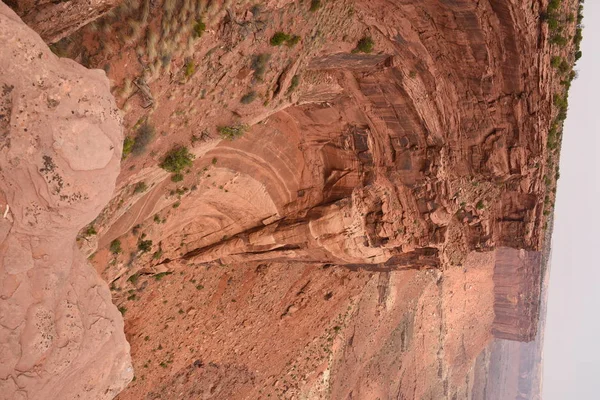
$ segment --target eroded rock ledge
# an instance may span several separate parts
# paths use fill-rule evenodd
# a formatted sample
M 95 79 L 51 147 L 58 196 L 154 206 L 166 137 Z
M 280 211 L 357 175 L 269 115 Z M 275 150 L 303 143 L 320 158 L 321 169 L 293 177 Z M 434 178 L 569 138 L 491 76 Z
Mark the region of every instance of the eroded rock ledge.
M 34 31 L 27 27 L 13 11 L 0 2 L 0 335 L 0 398 L 5 399 L 111 399 L 132 379 L 133 373 L 121 315 L 112 302 L 108 287 L 90 265 L 75 243 L 76 232 L 94 218 L 111 197 L 119 170 L 122 142 L 121 118 L 109 90 L 108 81 L 103 71 L 86 69 L 71 60 L 57 58 Z

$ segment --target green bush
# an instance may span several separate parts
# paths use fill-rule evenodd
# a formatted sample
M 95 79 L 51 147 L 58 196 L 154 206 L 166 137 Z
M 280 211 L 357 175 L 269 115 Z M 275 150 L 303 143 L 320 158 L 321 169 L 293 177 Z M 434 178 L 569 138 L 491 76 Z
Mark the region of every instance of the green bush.
M 367 53 L 371 53 L 373 50 L 374 46 L 374 42 L 372 38 L 368 36 L 364 36 L 366 37 L 361 38 L 357 44 L 356 48 L 352 51 L 355 53 L 360 52 Z
M 122 251 L 121 245 L 121 241 L 118 239 L 114 239 L 110 244 L 109 248 L 111 253 L 116 254 L 114 255 L 121 253 Z
M 279 31 L 280 32 L 277 32 L 272 36 L 270 40 L 270 44 L 273 46 L 279 46 L 288 41 L 292 38 L 287 34 L 283 32 Z
M 556 35 L 551 36 L 550 41 L 551 44 L 555 44 L 560 46 L 562 47 L 568 44 L 568 39 L 565 37 L 559 34 L 554 34 Z
M 84 232 L 83 236 L 86 237 L 92 236 L 97 234 L 97 231 L 96 231 L 94 226 L 93 225 L 89 225 Z
M 133 193 L 136 194 L 144 192 L 147 190 L 147 186 L 145 182 L 141 181 L 141 182 L 136 183 Z
M 187 167 L 192 167 L 192 162 L 195 157 L 186 147 L 179 146 L 174 148 L 168 152 L 163 160 L 160 165 L 161 168 L 169 172 L 175 173 L 179 173 Z
M 151 250 L 153 242 L 151 241 L 153 240 L 140 240 L 138 243 L 138 250 L 142 251 L 143 252 L 147 252 Z
M 243 96 L 240 101 L 244 104 L 249 104 L 253 102 L 256 98 L 257 97 L 257 93 L 255 91 L 251 91 Z
M 196 69 L 196 65 L 195 64 L 192 60 L 188 60 L 185 65 L 184 68 L 184 72 L 186 77 L 190 77 L 191 76 L 195 73 Z
M 561 63 L 562 59 L 563 61 L 562 57 L 558 56 L 553 56 L 551 59 L 551 66 L 555 68 L 558 68 Z
M 241 136 L 248 130 L 248 126 L 243 124 L 237 124 L 239 125 L 227 126 L 221 126 L 217 127 L 217 129 L 222 138 L 229 140 L 233 140 Z
M 124 140 L 123 144 L 122 157 L 124 159 L 132 152 L 134 144 L 135 144 L 135 140 L 133 137 L 127 136 Z
M 180 182 L 184 180 L 184 178 L 183 174 L 179 173 L 174 173 L 171 177 L 171 181 L 174 182 Z
M 310 9 L 311 12 L 315 12 L 321 8 L 322 4 L 321 5 L 321 0 L 311 0 L 311 4 Z
M 199 38 L 202 36 L 206 29 L 206 26 L 202 19 L 197 19 L 193 27 L 193 33 L 194 37 Z
M 287 92 L 290 93 L 294 91 L 299 85 L 300 81 L 300 76 L 298 75 L 294 75 L 291 80 L 291 82 Z

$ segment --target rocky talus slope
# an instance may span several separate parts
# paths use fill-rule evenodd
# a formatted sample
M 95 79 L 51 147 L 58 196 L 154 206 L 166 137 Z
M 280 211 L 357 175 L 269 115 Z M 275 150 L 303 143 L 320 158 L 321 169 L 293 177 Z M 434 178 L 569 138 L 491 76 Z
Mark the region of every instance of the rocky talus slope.
M 106 70 L 126 127 L 120 173 L 113 196 L 93 222 L 79 225 L 78 244 L 104 279 L 110 283 L 113 299 L 123 314 L 136 377 L 118 399 L 162 398 L 453 399 L 472 398 L 477 390 L 475 360 L 491 340 L 496 309 L 503 309 L 502 327 L 512 333 L 510 289 L 500 293 L 502 304 L 495 300 L 496 258 L 509 269 L 542 250 L 557 179 L 554 120 L 557 116 L 557 91 L 564 86 L 550 64 L 559 53 L 571 69 L 573 43 L 560 46 L 544 20 L 546 1 L 488 0 L 267 1 L 257 5 L 247 1 L 136 0 L 122 3 L 97 20 L 50 46 L 57 55 L 71 57 L 86 66 Z M 26 19 L 41 32 L 46 32 L 44 13 L 30 6 Z M 538 321 L 518 320 L 518 331 L 533 335 Z M 558 1 L 561 14 L 577 13 L 577 1 Z M 519 287 L 532 288 L 540 281 L 523 272 Z M 563 35 L 573 35 L 577 24 L 565 17 Z M 115 143 L 110 162 L 118 162 L 122 145 Z M 107 10 L 99 6 L 87 11 L 98 16 Z M 497 257 L 498 247 L 517 248 Z M 511 286 L 510 278 L 502 275 L 502 285 Z M 59 37 L 43 35 L 50 44 Z
M 0 329 L 0 399 L 110 399 L 125 387 L 133 375 L 127 342 L 124 335 L 122 317 L 112 302 L 108 286 L 93 269 L 76 245 L 77 232 L 94 218 L 110 199 L 119 169 L 122 144 L 121 118 L 103 71 L 90 71 L 68 59 L 58 59 L 36 33 L 28 27 L 5 5 L 0 3 Z

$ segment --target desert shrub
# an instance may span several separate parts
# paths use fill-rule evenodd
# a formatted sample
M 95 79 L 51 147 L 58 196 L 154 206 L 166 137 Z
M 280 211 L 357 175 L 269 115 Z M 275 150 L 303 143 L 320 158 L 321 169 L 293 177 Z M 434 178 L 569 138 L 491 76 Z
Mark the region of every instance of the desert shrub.
M 558 45 L 562 47 L 568 44 L 568 39 L 565 37 L 559 34 L 554 34 L 556 35 L 552 35 L 550 39 L 550 43 Z
M 86 237 L 92 236 L 97 234 L 97 231 L 96 231 L 94 226 L 93 225 L 89 225 L 84 232 L 83 236 Z
M 582 56 L 582 51 L 579 50 L 575 52 L 575 61 L 578 61 Z
M 159 281 L 160 280 L 164 277 L 172 274 L 172 272 L 168 271 L 166 272 L 161 272 L 154 275 L 155 280 Z
M 199 38 L 202 36 L 206 29 L 206 24 L 201 20 L 203 19 L 200 19 L 196 20 L 194 25 L 193 28 L 193 33 L 194 37 Z
M 145 182 L 141 181 L 141 182 L 136 183 L 133 193 L 136 194 L 144 192 L 147 190 L 147 185 Z
M 185 76 L 188 77 L 192 76 L 195 72 L 196 71 L 196 67 L 195 63 L 191 60 L 189 60 L 185 63 L 184 70 Z
M 142 224 L 136 224 L 132 229 L 132 234 L 134 235 L 138 235 L 139 232 L 142 226 L 140 225 Z
M 192 166 L 192 162 L 195 157 L 194 155 L 190 153 L 187 147 L 180 146 L 174 148 L 168 152 L 163 160 L 160 165 L 161 168 L 169 172 L 176 173 L 180 173 L 184 168 Z
M 484 200 L 479 200 L 476 205 L 476 207 L 478 210 L 482 210 L 485 206 L 485 205 L 483 201 Z
M 259 4 L 256 4 L 252 6 L 250 10 L 254 17 L 254 18 L 258 18 L 262 12 L 263 8 L 263 6 Z
M 571 68 L 571 67 L 567 61 L 563 59 L 559 65 L 558 64 L 558 69 L 561 74 L 565 74 L 569 72 Z
M 353 51 L 355 53 L 361 52 L 366 53 L 371 53 L 373 50 L 374 46 L 374 42 L 372 38 L 368 36 L 365 36 L 359 40 L 356 47 Z
M 179 173 L 174 173 L 171 177 L 171 181 L 174 182 L 180 182 L 184 180 L 184 178 L 183 174 Z
M 163 252 L 161 248 L 160 248 L 155 252 L 153 254 L 153 259 L 157 260 L 161 258 L 163 254 Z
M 122 157 L 124 159 L 132 152 L 134 144 L 135 144 L 135 140 L 133 137 L 127 136 L 124 140 L 123 144 Z
M 261 80 L 266 70 L 267 65 L 270 58 L 270 54 L 261 53 L 253 56 L 251 63 L 251 69 L 255 72 L 254 75 L 256 79 Z
M 109 248 L 110 252 L 116 255 L 122 252 L 121 243 L 122 242 L 118 239 L 114 239 L 110 244 Z
M 315 12 L 319 10 L 321 8 L 322 4 L 321 5 L 321 0 L 311 0 L 310 10 L 311 12 Z
M 568 107 L 568 103 L 567 96 L 562 96 L 558 93 L 554 95 L 553 99 L 553 103 L 557 108 L 562 109 L 567 109 Z
M 291 36 L 283 32 L 279 31 L 280 32 L 277 32 L 272 36 L 270 40 L 270 44 L 273 46 L 279 46 L 283 44 L 291 39 Z
M 140 240 L 137 245 L 138 249 L 139 250 L 143 252 L 147 252 L 151 250 L 152 246 L 152 240 Z
M 301 39 L 301 37 L 297 35 L 293 35 L 286 41 L 286 45 L 289 47 L 292 47 L 299 43 Z
M 155 131 L 154 126 L 146 121 L 139 126 L 131 150 L 134 155 L 138 155 L 142 154 L 145 150 L 147 146 L 152 140 L 154 136 Z
M 240 101 L 244 104 L 249 104 L 253 102 L 256 98 L 257 97 L 257 93 L 255 91 L 251 91 L 243 96 Z
M 299 85 L 300 81 L 300 76 L 298 75 L 294 75 L 291 80 L 290 85 L 288 89 L 288 93 L 290 93 L 294 91 Z
M 233 140 L 241 136 L 248 130 L 248 126 L 243 124 L 236 124 L 238 125 L 226 126 L 220 126 L 216 128 L 223 139 Z
M 562 2 L 562 0 L 550 0 L 547 9 L 547 13 L 550 14 L 555 12 L 558 11 L 559 8 Z
M 576 48 L 580 48 L 579 47 L 583 38 L 582 33 L 582 28 L 580 27 L 579 26 L 576 30 L 573 40 L 576 47 Z
M 561 63 L 562 59 L 562 57 L 558 56 L 553 56 L 551 59 L 551 66 L 555 68 L 558 68 Z

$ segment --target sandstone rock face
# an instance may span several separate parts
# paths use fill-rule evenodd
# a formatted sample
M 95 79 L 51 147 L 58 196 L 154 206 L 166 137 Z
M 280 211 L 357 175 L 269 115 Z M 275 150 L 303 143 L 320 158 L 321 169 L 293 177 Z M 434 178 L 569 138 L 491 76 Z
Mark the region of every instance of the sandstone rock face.
M 109 92 L 108 81 L 102 71 L 85 69 L 71 60 L 58 58 L 52 54 L 40 37 L 23 23 L 18 16 L 5 5 L 0 3 L 0 329 L 0 398 L 5 399 L 111 399 L 130 381 L 133 375 L 121 314 L 112 303 L 108 287 L 91 267 L 74 242 L 79 229 L 91 221 L 110 199 L 119 169 L 122 141 L 121 117 Z

